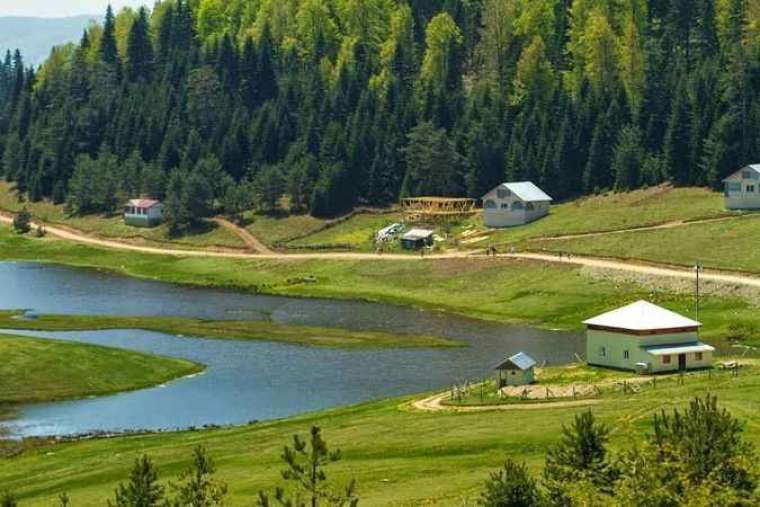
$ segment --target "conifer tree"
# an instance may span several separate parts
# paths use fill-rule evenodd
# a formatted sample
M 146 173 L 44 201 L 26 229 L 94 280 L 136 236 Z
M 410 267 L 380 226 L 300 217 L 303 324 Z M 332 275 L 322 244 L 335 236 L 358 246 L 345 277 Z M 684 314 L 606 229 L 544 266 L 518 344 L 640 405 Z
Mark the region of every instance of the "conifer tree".
M 126 78 L 133 82 L 141 79 L 148 80 L 154 63 L 154 53 L 150 37 L 146 7 L 141 7 L 138 12 L 138 15 L 131 27 L 128 38 L 126 57 Z
M 149 457 L 145 455 L 136 460 L 134 465 L 130 474 L 129 482 L 120 484 L 116 490 L 113 501 L 108 501 L 109 507 L 157 507 L 162 504 L 164 498 L 165 488 L 158 483 L 158 473 Z
M 116 40 L 115 29 L 115 18 L 112 7 L 108 5 L 106 15 L 100 42 L 99 52 L 101 61 L 109 65 L 118 66 L 119 62 L 119 57 Z

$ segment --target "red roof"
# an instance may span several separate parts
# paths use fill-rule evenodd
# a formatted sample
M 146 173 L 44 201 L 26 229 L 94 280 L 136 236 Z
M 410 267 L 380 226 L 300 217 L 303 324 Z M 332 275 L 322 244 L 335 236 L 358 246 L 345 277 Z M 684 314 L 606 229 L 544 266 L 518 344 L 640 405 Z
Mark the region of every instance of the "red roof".
M 160 201 L 151 199 L 133 199 L 128 202 L 129 206 L 142 209 L 149 209 L 161 203 Z

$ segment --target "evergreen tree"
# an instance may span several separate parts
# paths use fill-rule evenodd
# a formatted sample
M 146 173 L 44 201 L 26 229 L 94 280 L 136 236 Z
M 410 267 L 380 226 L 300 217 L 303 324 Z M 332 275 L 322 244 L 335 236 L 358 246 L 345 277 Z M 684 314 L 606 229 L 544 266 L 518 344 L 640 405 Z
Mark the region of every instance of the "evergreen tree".
M 119 62 L 119 56 L 117 46 L 115 31 L 115 17 L 111 6 L 108 5 L 106 15 L 100 42 L 99 52 L 101 61 L 109 65 L 118 66 Z
M 539 491 L 536 482 L 530 475 L 525 465 L 508 460 L 498 472 L 492 473 L 488 481 L 486 481 L 485 489 L 481 496 L 480 505 L 487 507 L 534 507 L 541 505 Z
M 227 485 L 214 479 L 214 475 L 216 470 L 213 462 L 203 447 L 199 446 L 194 449 L 192 467 L 183 474 L 179 485 L 173 485 L 173 489 L 176 490 L 176 498 L 169 504 L 175 507 L 221 507 L 227 492 Z
M 641 167 L 643 163 L 643 153 L 641 147 L 642 141 L 641 134 L 638 128 L 634 126 L 626 126 L 619 133 L 618 138 L 613 157 L 612 166 L 615 176 L 615 187 L 624 190 L 636 188 L 639 184 L 641 179 L 640 174 Z
M 571 505 L 566 488 L 571 486 L 578 481 L 589 481 L 598 489 L 605 490 L 611 487 L 616 474 L 608 459 L 607 446 L 609 431 L 607 427 L 596 422 L 593 414 L 589 411 L 577 416 L 571 426 L 562 428 L 562 441 L 547 452 L 544 474 L 544 480 L 551 505 Z
M 330 505 L 356 507 L 359 501 L 355 493 L 356 486 L 355 481 L 351 481 L 344 491 L 337 491 L 329 487 L 328 478 L 325 471 L 326 466 L 341 460 L 341 451 L 330 451 L 322 436 L 320 428 L 312 427 L 309 440 L 303 440 L 299 435 L 294 435 L 292 447 L 286 445 L 282 457 L 287 467 L 282 473 L 284 479 L 293 484 L 294 491 L 292 496 L 304 499 L 299 501 L 299 505 L 308 503 L 313 507 L 326 503 Z M 273 498 L 282 505 L 295 505 L 286 501 L 286 493 L 284 489 L 277 489 Z M 258 506 L 263 507 L 268 507 L 272 504 L 269 497 L 263 490 L 259 496 Z
M 431 195 L 456 196 L 462 192 L 465 163 L 464 157 L 456 151 L 454 144 L 448 137 L 445 130 L 441 129 L 436 130 L 431 123 L 423 123 L 411 131 L 408 137 L 408 144 L 403 150 L 406 160 L 407 171 L 405 185 L 409 195 L 420 196 Z
M 138 12 L 138 15 L 131 27 L 128 38 L 126 56 L 126 77 L 131 81 L 136 81 L 140 79 L 149 79 L 154 62 L 154 54 L 149 32 L 147 12 L 145 7 L 141 7 Z
M 144 456 L 136 460 L 130 475 L 129 483 L 124 484 L 120 484 L 116 490 L 114 500 L 108 502 L 109 507 L 159 507 L 164 499 L 164 487 L 158 484 L 158 473 L 149 457 L 144 455 Z
M 691 137 L 691 114 L 685 80 L 682 79 L 675 93 L 674 101 L 669 119 L 663 148 L 665 163 L 668 168 L 672 180 L 678 184 L 688 184 L 692 170 L 692 162 L 690 156 L 692 152 Z

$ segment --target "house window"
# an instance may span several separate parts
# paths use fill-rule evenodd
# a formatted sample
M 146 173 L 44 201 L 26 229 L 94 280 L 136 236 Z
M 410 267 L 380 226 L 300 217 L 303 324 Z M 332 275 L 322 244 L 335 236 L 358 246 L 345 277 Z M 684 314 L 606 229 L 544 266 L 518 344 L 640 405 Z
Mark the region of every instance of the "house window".
M 602 346 L 601 348 L 600 346 L 599 353 L 600 357 L 605 357 L 607 356 L 607 352 L 606 347 Z
M 526 206 L 526 209 L 529 211 L 533 211 L 534 209 L 534 205 L 532 203 L 528 203 Z
M 512 203 L 512 209 L 515 210 L 522 210 L 524 207 L 522 202 L 516 201 Z
M 504 209 L 508 210 L 509 208 L 509 203 L 507 202 L 505 202 L 501 204 L 501 209 Z
M 664 355 L 663 358 L 663 364 L 671 364 L 671 356 L 669 355 Z
M 728 194 L 737 193 L 741 192 L 741 184 L 736 182 L 728 182 L 726 185 L 726 193 Z
M 755 191 L 755 185 L 747 185 L 746 188 L 746 192 L 749 193 L 754 193 Z
M 695 360 L 698 361 L 702 361 L 703 359 L 703 353 L 701 352 L 696 352 L 695 355 Z
M 495 201 L 491 200 L 487 200 L 484 205 L 485 209 L 496 209 L 497 207 Z
M 497 194 L 498 198 L 503 199 L 504 199 L 510 196 L 510 191 L 506 189 L 502 188 L 501 188 L 497 190 Z
M 742 178 L 745 179 L 753 179 L 753 171 L 747 170 L 743 171 L 742 172 Z
M 515 375 L 516 373 L 513 369 L 511 372 L 511 375 Z
M 625 360 L 629 359 L 629 351 L 627 350 L 626 349 L 623 353 L 623 356 Z

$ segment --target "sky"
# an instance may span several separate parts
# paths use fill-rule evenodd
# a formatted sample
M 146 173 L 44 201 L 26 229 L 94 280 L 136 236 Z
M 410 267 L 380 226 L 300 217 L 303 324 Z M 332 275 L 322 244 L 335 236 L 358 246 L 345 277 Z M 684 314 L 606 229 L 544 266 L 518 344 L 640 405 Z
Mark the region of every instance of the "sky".
M 153 0 L 27 0 L 0 0 L 0 16 L 28 16 L 51 17 L 62 17 L 86 14 L 93 15 L 104 13 L 109 2 L 116 11 L 125 6 L 139 6 L 145 4 L 152 4 Z

